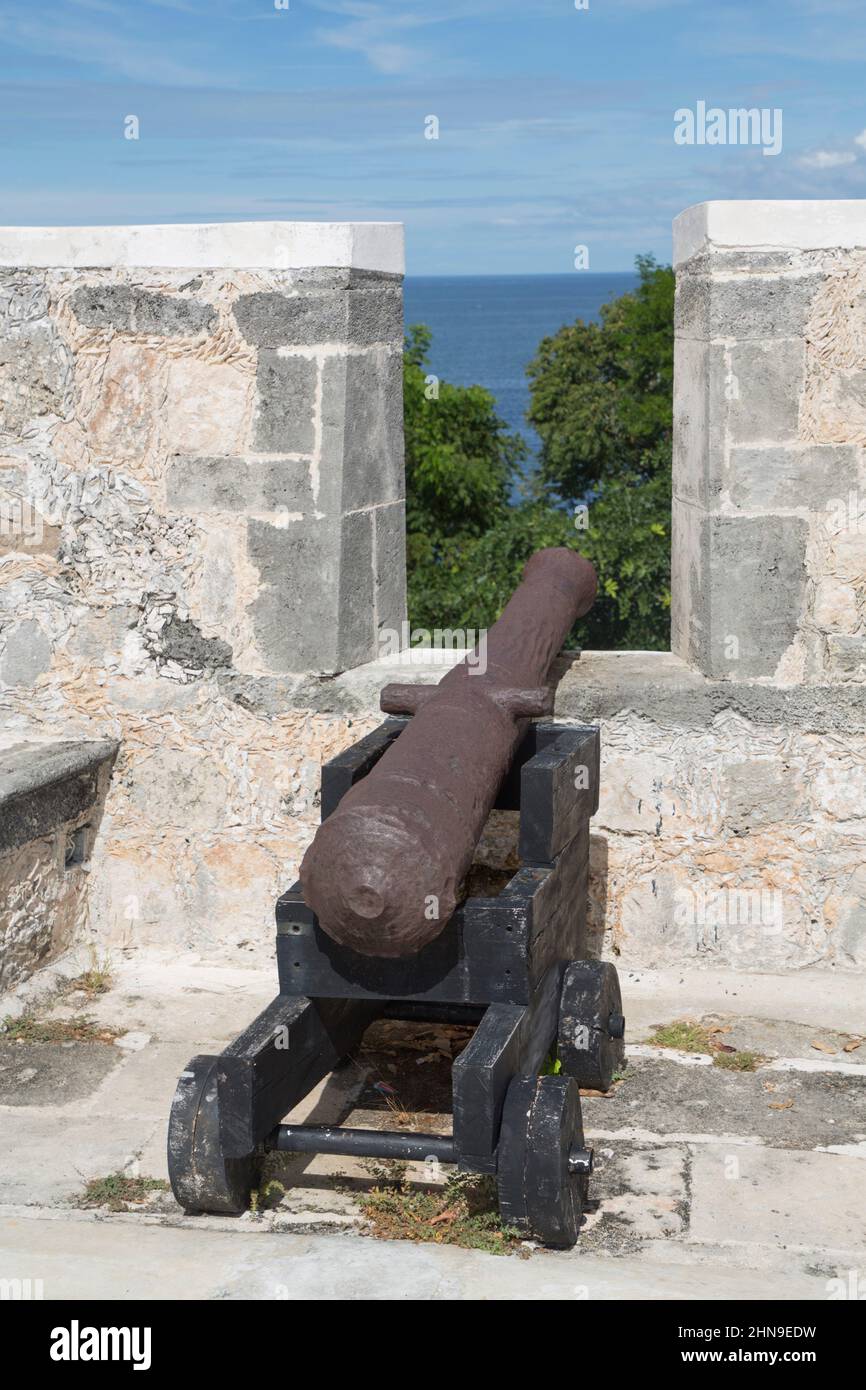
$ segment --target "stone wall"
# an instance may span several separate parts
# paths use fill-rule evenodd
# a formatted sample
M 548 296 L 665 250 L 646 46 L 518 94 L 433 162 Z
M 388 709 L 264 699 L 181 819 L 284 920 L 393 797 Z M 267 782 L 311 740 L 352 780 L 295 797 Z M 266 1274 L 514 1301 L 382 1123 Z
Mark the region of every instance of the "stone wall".
M 252 226 L 214 240 L 220 229 L 137 229 L 133 269 L 106 232 L 85 235 L 109 264 L 95 271 L 68 248 L 65 267 L 45 242 L 0 248 L 0 262 L 18 253 L 29 270 L 6 269 L 0 372 L 3 426 L 0 460 L 9 492 L 41 515 L 0 556 L 4 741 L 111 738 L 120 746 L 88 878 L 90 932 L 104 946 L 157 944 L 270 956 L 274 897 L 290 883 L 318 819 L 319 764 L 378 723 L 378 689 L 389 680 L 439 679 L 443 664 L 370 662 L 377 632 L 403 617 L 398 258 L 360 228 L 333 242 L 323 267 L 314 263 L 316 237 Z M 866 969 L 866 494 L 863 377 L 866 372 L 866 204 L 743 204 L 691 208 L 675 225 L 677 280 L 672 653 L 585 653 L 562 662 L 556 717 L 602 725 L 602 790 L 591 839 L 594 946 L 631 966 L 727 965 L 745 970 Z M 483 853 L 508 851 L 508 827 L 497 827 Z M 271 269 L 262 247 L 282 240 L 287 254 Z
M 349 740 L 347 720 L 315 716 L 285 701 L 299 674 L 326 675 L 372 658 L 382 628 L 398 628 L 405 616 L 402 430 L 402 229 L 398 226 L 249 226 L 0 231 L 0 702 L 4 741 L 110 738 L 121 745 L 89 879 L 90 929 L 107 943 L 225 944 L 268 940 L 274 896 L 290 880 L 318 786 L 318 763 Z
M 817 203 L 711 203 L 687 210 L 674 223 L 674 258 L 677 271 L 671 666 L 667 701 L 645 684 L 657 661 L 632 674 L 629 713 L 608 704 L 607 758 L 621 762 L 600 812 L 616 873 L 608 888 L 622 896 L 613 920 L 629 957 L 672 964 L 690 955 L 756 969 L 813 965 L 866 968 L 866 364 L 866 202 Z
M 710 204 L 684 212 L 675 225 L 677 272 L 677 325 L 674 514 L 673 650 L 707 674 L 733 680 L 756 678 L 786 684 L 864 681 L 866 669 L 866 203 L 814 204 L 811 218 L 791 212 L 808 204 L 759 204 L 765 211 L 759 245 L 744 242 L 739 204 Z
M 585 652 L 565 655 L 556 666 L 555 718 L 570 723 L 598 723 L 602 734 L 600 808 L 590 824 L 592 949 L 628 968 L 674 968 L 686 965 L 756 971 L 813 968 L 866 971 L 866 698 L 854 683 L 804 686 L 708 678 L 673 653 Z M 377 692 L 384 683 L 439 680 L 444 668 L 420 652 L 409 661 L 371 663 L 297 696 L 338 717 L 356 719 L 375 708 Z M 499 822 L 480 851 L 484 863 L 502 864 L 515 840 L 514 828 Z

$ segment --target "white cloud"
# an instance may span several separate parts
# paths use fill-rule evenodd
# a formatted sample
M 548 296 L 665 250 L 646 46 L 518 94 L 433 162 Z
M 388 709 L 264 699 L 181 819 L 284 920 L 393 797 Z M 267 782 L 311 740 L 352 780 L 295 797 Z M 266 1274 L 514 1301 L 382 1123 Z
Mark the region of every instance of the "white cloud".
M 314 36 L 317 41 L 330 46 L 360 53 L 378 71 L 389 74 L 405 73 L 420 64 L 427 55 L 423 48 L 400 41 L 404 34 L 441 22 L 443 16 L 436 10 L 412 14 L 408 10 L 389 11 L 379 3 L 366 3 L 362 0 L 341 0 L 336 4 L 320 0 L 316 8 L 348 21 L 339 27 L 319 28 Z
M 160 85 L 199 85 L 209 80 L 209 75 L 195 62 L 187 64 L 180 58 L 175 58 L 163 38 L 144 38 L 109 30 L 104 26 L 80 21 L 72 14 L 62 26 L 49 16 L 22 19 L 20 10 L 0 17 L 0 41 L 43 58 L 49 56 L 77 63 L 96 65 L 113 74 L 135 81 L 141 80 Z
M 854 138 L 854 143 L 860 147 L 866 150 L 866 129 Z
M 810 154 L 802 156 L 798 162 L 805 168 L 818 169 L 832 169 L 849 165 L 856 162 L 856 155 L 848 151 L 835 151 L 819 150 Z
M 374 68 L 383 73 L 392 74 L 402 73 L 412 68 L 423 56 L 420 50 L 409 46 L 386 41 L 379 37 L 376 26 L 365 22 L 340 30 L 320 30 L 316 36 L 320 41 L 331 46 L 362 53 Z
M 359 53 L 377 70 L 390 74 L 408 72 L 431 60 L 433 56 L 430 46 L 414 43 L 414 36 L 418 31 L 436 29 L 455 23 L 487 18 L 501 22 L 509 18 L 526 19 L 525 0 L 439 0 L 434 5 L 427 0 L 403 0 L 399 9 L 371 0 L 313 0 L 314 8 L 346 22 L 339 26 L 318 28 L 314 36 L 317 42 Z M 558 15 L 561 0 L 536 0 L 535 14 Z M 413 42 L 402 42 L 403 36 L 412 37 Z

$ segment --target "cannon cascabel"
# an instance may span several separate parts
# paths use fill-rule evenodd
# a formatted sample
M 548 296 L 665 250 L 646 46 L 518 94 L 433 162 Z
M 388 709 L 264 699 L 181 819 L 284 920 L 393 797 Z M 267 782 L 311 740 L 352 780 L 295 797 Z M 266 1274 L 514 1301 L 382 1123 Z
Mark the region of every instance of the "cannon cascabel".
M 550 711 L 549 669 L 575 620 L 588 612 L 596 594 L 594 567 L 572 549 L 550 548 L 535 553 L 524 568 L 523 578 L 500 617 L 469 657 L 449 671 L 435 687 L 386 686 L 381 701 L 383 710 L 414 716 L 371 771 L 344 796 L 334 813 L 322 823 L 300 866 L 303 895 L 325 931 L 336 941 L 365 955 L 394 958 L 414 955 L 441 932 L 452 915 L 481 834 L 530 717 Z

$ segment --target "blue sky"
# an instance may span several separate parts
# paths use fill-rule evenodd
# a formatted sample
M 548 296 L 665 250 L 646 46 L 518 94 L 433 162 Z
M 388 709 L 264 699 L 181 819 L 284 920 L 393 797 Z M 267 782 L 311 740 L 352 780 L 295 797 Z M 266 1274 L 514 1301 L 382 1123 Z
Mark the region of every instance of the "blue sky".
M 405 221 L 410 274 L 569 272 L 575 245 L 585 244 L 592 270 L 629 269 L 637 252 L 670 259 L 670 220 L 680 209 L 708 198 L 865 197 L 866 189 L 866 47 L 865 0 L 763 0 L 762 4 L 699 0 L 589 0 L 588 11 L 563 0 L 289 0 L 290 9 L 275 9 L 275 0 L 0 0 L 0 222 L 19 225 L 270 219 Z M 783 113 L 783 151 L 766 157 L 759 147 L 676 145 L 673 112 L 701 101 L 720 107 L 779 107 Z M 139 117 L 140 139 L 124 139 L 126 116 Z M 439 140 L 424 139 L 425 117 L 439 119 Z

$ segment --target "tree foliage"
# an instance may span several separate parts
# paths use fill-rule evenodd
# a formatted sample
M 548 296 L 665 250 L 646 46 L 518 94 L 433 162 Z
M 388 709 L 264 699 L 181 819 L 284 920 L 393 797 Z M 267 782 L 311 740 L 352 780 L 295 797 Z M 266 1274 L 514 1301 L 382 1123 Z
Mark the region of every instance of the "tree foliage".
M 515 587 L 528 556 L 545 545 L 569 545 L 591 558 L 599 575 L 599 597 L 591 614 L 576 627 L 573 640 L 593 648 L 665 648 L 668 644 L 673 333 L 673 273 L 647 257 L 638 259 L 639 287 L 602 308 L 600 325 L 577 322 L 544 340 L 528 369 L 533 397 L 528 417 L 542 439 L 540 469 L 525 500 L 509 502 L 527 448 L 521 437 L 509 433 L 486 389 L 431 382 L 426 361 L 431 336 L 425 327 L 410 328 L 404 359 L 407 496 L 407 549 L 410 619 L 415 626 L 473 628 L 492 625 Z
M 481 386 L 461 387 L 431 380 L 425 357 L 430 345 L 429 329 L 419 325 L 409 329 L 404 357 L 404 412 L 407 490 L 407 557 L 410 621 L 423 627 L 481 627 L 494 622 L 509 594 L 495 581 L 483 553 L 491 551 L 491 539 L 510 518 L 509 498 L 518 467 L 528 452 L 522 438 L 511 434 L 496 413 L 494 397 Z
M 602 306 L 599 324 L 578 321 L 541 342 L 536 358 L 528 366 L 532 399 L 527 418 L 542 438 L 541 478 L 565 499 L 579 499 L 599 489 L 609 478 L 639 483 L 664 466 L 664 449 L 670 448 L 672 425 L 674 276 L 670 267 L 658 267 L 651 256 L 637 259 L 638 288 Z

